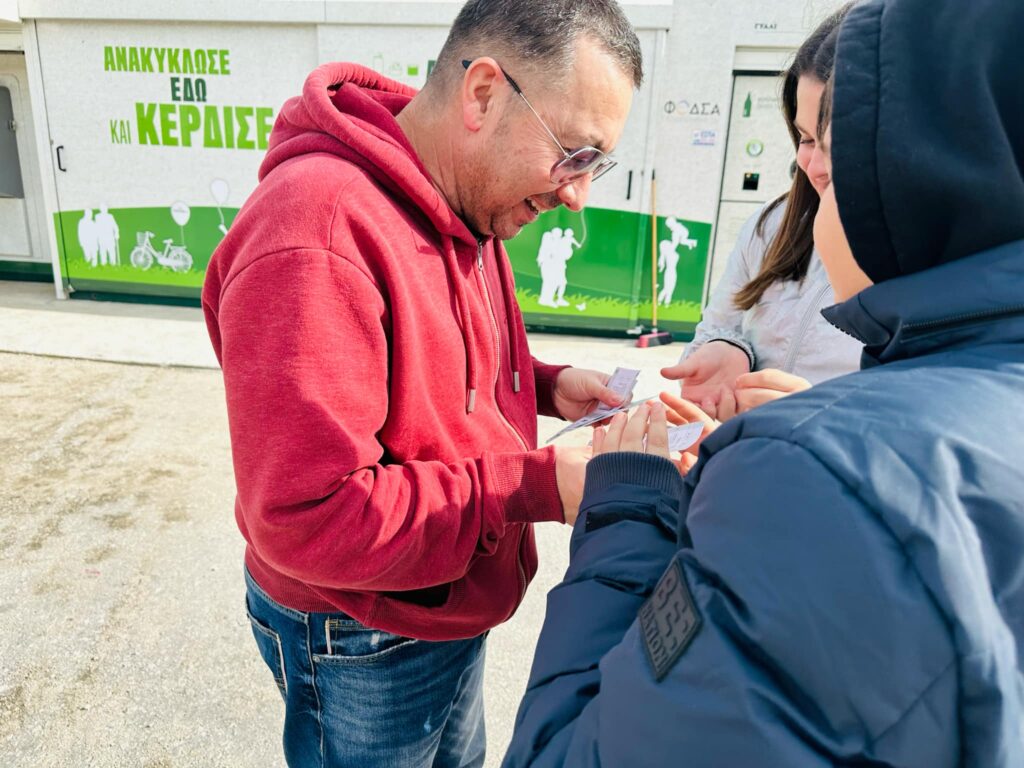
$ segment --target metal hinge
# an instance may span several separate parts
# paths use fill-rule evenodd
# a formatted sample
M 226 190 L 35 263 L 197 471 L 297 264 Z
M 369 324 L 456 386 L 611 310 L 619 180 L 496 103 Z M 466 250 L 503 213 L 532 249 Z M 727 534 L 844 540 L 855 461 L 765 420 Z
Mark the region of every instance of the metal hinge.
M 8 121 L 8 125 L 9 129 L 13 132 L 17 131 L 17 122 L 16 120 L 12 118 L 12 119 Z

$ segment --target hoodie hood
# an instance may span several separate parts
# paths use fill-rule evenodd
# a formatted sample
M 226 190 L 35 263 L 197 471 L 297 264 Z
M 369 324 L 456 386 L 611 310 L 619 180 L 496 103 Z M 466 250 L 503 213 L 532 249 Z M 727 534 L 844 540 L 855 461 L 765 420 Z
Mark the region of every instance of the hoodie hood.
M 348 63 L 330 63 L 318 67 L 306 78 L 301 95 L 288 100 L 281 110 L 270 137 L 268 151 L 259 169 L 261 181 L 282 163 L 297 156 L 315 153 L 327 153 L 339 156 L 363 169 L 394 196 L 427 217 L 439 234 L 470 244 L 477 242 L 474 236 L 441 195 L 395 118 L 416 94 L 416 90 L 359 65 Z
M 1014 0 L 866 0 L 853 8 L 841 27 L 836 58 L 832 128 L 833 175 L 841 220 L 857 262 L 875 283 L 925 270 L 1024 238 L 1024 61 L 1020 48 L 1024 32 L 1024 3 Z

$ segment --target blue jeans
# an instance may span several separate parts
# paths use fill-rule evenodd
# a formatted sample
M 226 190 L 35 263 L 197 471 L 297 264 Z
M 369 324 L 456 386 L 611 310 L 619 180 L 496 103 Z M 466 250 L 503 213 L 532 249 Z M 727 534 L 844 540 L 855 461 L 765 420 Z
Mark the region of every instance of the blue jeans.
M 421 641 L 367 628 L 343 613 L 303 613 L 275 603 L 246 572 L 248 615 L 261 656 L 271 671 L 285 703 L 284 750 L 289 768 L 479 768 L 484 763 L 485 741 L 482 686 L 486 637 L 444 642 Z

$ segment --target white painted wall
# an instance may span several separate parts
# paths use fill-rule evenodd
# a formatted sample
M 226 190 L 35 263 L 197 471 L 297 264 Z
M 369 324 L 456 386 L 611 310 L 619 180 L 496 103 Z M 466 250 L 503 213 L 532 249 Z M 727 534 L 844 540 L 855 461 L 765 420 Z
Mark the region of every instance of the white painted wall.
M 20 16 L 18 10 L 18 0 L 0 0 L 0 22 L 15 23 L 20 23 Z
M 785 60 L 828 12 L 841 4 L 839 0 L 677 0 L 669 34 L 662 93 L 663 108 L 658 112 L 656 131 L 659 153 L 659 191 L 674 208 L 689 218 L 704 221 L 714 221 L 719 200 L 719 189 L 723 172 L 734 68 L 739 54 L 755 50 L 762 52 L 760 59 L 767 67 Z M 694 145 L 694 132 L 713 132 L 715 144 Z M 700 105 L 706 114 L 692 116 L 683 105 Z M 748 63 L 756 58 L 741 55 L 740 59 Z M 671 102 L 676 109 L 670 113 L 665 107 Z
M 440 2 L 436 0 L 383 0 L 371 2 L 364 0 L 176 0 L 172 4 L 161 0 L 17 0 L 21 18 L 132 20 L 203 21 L 294 23 L 343 23 L 378 24 L 450 25 L 463 3 L 458 1 Z M 634 26 L 641 28 L 666 28 L 671 20 L 673 0 L 621 0 Z
M 123 22 L 43 20 L 38 22 L 39 57 L 42 62 L 49 131 L 54 146 L 63 146 L 62 156 L 67 172 L 56 171 L 60 210 L 75 210 L 84 208 L 169 206 L 179 199 L 191 205 L 213 205 L 209 188 L 212 179 L 225 179 L 231 188 L 227 206 L 239 208 L 257 184 L 257 170 L 265 152 L 258 150 L 205 149 L 201 147 L 141 145 L 136 134 L 128 145 L 113 144 L 109 121 L 123 119 L 135 124 L 135 103 L 171 103 L 170 75 L 144 72 L 109 72 L 104 69 L 104 46 L 177 47 L 227 49 L 230 53 L 229 76 L 204 76 L 207 87 L 207 106 L 240 105 L 274 108 L 275 116 L 286 99 L 300 93 L 306 76 L 317 64 L 316 28 L 308 25 L 166 24 Z
M 45 78 L 46 124 L 41 130 L 54 145 L 64 145 L 66 162 L 76 173 L 56 173 L 62 209 L 95 205 L 98 188 L 108 205 L 166 205 L 169 199 L 202 198 L 210 181 L 197 170 L 194 154 L 163 147 L 114 147 L 90 117 L 98 111 L 113 118 L 122 111 L 127 119 L 134 100 L 166 101 L 166 78 L 104 73 L 96 50 L 107 44 L 196 46 L 231 47 L 237 71 L 260 72 L 259 78 L 233 77 L 229 103 L 279 106 L 285 98 L 298 92 L 303 76 L 319 62 L 342 59 L 388 68 L 419 62 L 419 74 L 395 78 L 421 86 L 426 62 L 441 46 L 449 24 L 463 3 L 427 0 L 201 0 L 18 0 L 16 10 L 22 19 L 37 19 L 38 48 L 26 53 L 37 58 Z M 649 204 L 649 171 L 657 168 L 659 213 L 714 223 L 719 213 L 735 68 L 779 69 L 816 23 L 842 0 L 621 0 L 633 22 L 642 32 L 648 75 L 618 153 L 621 164 L 595 192 L 594 205 L 644 211 Z M 234 205 L 255 185 L 255 158 L 248 153 L 215 153 L 198 161 L 211 164 L 211 174 L 230 181 Z M 635 171 L 631 200 L 624 200 L 628 170 Z M 0 14 L 11 13 L 12 0 L 0 0 Z M 276 64 L 268 76 L 263 69 L 269 54 Z

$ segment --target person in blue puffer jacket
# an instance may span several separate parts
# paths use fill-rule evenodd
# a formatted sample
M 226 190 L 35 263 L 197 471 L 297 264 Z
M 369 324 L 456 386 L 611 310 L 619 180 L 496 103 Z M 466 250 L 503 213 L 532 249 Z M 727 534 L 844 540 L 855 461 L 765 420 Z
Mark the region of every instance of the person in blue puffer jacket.
M 668 457 L 664 406 L 660 403 L 597 433 L 565 580 L 549 594 L 547 616 L 504 766 L 676 766 L 710 768 L 859 766 L 1005 768 L 1024 767 L 1024 86 L 1024 3 L 999 0 L 868 0 L 854 7 L 840 29 L 833 92 L 825 101 L 823 144 L 831 147 L 832 186 L 823 193 L 814 235 L 839 303 L 825 311 L 832 323 L 863 342 L 862 370 L 731 419 L 702 441 L 698 462 L 683 478 Z

